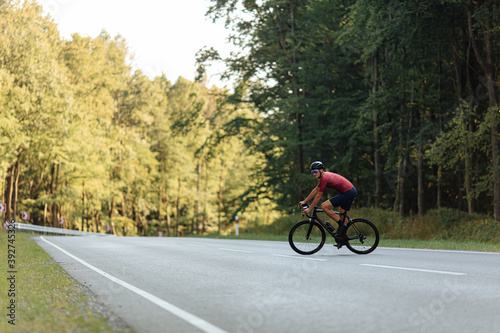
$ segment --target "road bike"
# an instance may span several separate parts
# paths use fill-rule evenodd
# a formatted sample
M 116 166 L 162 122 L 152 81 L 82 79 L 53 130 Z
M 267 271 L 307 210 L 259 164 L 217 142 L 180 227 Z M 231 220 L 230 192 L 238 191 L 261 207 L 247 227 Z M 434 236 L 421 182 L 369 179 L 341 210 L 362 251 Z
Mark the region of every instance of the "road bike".
M 292 249 L 296 252 L 303 255 L 310 255 L 316 253 L 324 246 L 326 239 L 326 235 L 325 230 L 333 237 L 336 242 L 335 246 L 340 249 L 344 245 L 351 251 L 357 254 L 368 254 L 375 250 L 379 243 L 379 232 L 374 223 L 366 219 L 360 218 L 351 219 L 345 214 L 335 212 L 348 221 L 346 227 L 346 232 L 347 240 L 343 243 L 333 226 L 324 222 L 316 214 L 324 210 L 314 207 L 312 215 L 305 215 L 310 219 L 299 222 L 293 226 L 289 234 L 289 243 Z M 303 211 L 310 206 L 302 206 Z

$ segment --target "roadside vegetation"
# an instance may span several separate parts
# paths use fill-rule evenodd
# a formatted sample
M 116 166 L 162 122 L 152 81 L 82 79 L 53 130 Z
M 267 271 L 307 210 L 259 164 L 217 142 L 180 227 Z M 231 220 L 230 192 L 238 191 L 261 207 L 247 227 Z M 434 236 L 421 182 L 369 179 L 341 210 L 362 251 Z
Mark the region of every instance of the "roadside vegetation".
M 97 333 L 106 332 L 132 332 L 119 318 L 111 314 L 102 306 L 98 303 L 93 295 L 68 275 L 43 249 L 30 239 L 31 235 L 17 232 L 14 244 L 15 248 L 15 285 L 15 296 L 7 298 L 12 281 L 8 281 L 7 254 L 7 233 L 2 231 L 0 235 L 0 253 L 2 272 L 0 280 L 0 291 L 2 295 L 2 307 L 4 311 L 13 298 L 16 305 L 14 325 L 8 323 L 8 317 L 3 315 L 0 324 L 0 332 L 93 332 Z

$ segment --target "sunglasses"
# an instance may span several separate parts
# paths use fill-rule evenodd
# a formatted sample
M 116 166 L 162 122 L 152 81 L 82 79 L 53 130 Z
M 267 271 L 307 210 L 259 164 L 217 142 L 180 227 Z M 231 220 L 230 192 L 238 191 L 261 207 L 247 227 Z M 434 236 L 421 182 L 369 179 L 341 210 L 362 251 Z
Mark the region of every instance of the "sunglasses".
M 313 173 L 314 175 L 320 172 L 318 171 L 320 170 L 315 170 L 317 171 L 312 171 L 312 175 Z

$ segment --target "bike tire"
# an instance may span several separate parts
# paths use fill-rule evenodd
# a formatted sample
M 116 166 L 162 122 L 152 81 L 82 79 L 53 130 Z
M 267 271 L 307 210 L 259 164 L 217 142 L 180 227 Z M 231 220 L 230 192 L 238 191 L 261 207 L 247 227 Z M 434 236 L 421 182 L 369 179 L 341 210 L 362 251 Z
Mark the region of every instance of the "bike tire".
M 325 242 L 326 236 L 325 231 L 319 223 L 314 221 L 305 220 L 296 224 L 291 230 L 289 234 L 289 243 L 292 249 L 296 252 L 302 255 L 310 255 L 315 253 L 319 251 L 323 246 Z
M 380 238 L 378 229 L 376 227 L 371 221 L 364 219 L 359 218 L 357 219 L 353 219 L 347 226 L 346 234 L 349 240 L 346 246 L 349 250 L 357 254 L 367 254 L 372 252 L 375 250 L 379 243 Z

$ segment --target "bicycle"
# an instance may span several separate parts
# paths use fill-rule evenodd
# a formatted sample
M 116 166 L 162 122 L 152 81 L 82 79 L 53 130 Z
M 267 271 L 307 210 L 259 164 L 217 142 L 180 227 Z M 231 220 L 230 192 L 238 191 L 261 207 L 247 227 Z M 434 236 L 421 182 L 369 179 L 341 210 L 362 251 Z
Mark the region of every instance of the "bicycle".
M 316 253 L 324 246 L 326 238 L 325 229 L 334 238 L 337 244 L 341 244 L 334 227 L 330 230 L 325 223 L 318 217 L 317 213 L 324 211 L 314 206 L 312 216 L 306 215 L 310 219 L 299 222 L 293 226 L 289 234 L 289 243 L 292 249 L 296 252 L 303 255 L 310 255 Z M 351 219 L 345 214 L 334 212 L 345 217 L 348 222 L 346 228 L 347 242 L 341 245 L 336 245 L 339 250 L 344 244 L 351 251 L 357 254 L 368 254 L 375 250 L 378 245 L 380 237 L 378 230 L 372 222 L 366 219 L 359 218 Z M 308 205 L 302 207 L 303 210 L 309 207 Z

